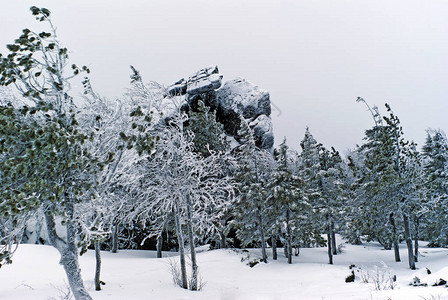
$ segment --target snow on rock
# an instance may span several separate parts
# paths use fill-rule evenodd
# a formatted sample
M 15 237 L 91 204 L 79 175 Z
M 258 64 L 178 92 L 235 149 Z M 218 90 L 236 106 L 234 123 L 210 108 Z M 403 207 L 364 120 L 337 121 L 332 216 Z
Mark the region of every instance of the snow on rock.
M 271 105 L 269 93 L 248 81 L 242 78 L 238 78 L 228 81 L 221 87 L 223 76 L 220 74 L 217 66 L 212 66 L 200 70 L 186 79 L 182 79 L 167 88 L 166 96 L 162 103 L 162 110 L 165 116 L 170 116 L 172 111 L 179 107 L 187 113 L 191 110 L 196 111 L 198 100 L 200 100 L 213 111 L 216 110 L 217 120 L 223 124 L 224 130 L 227 135 L 238 140 L 238 132 L 240 128 L 241 117 L 247 120 L 254 131 L 255 139 L 258 147 L 271 151 L 274 143 L 273 128 L 270 116 L 271 112 Z M 172 104 L 174 98 L 176 105 Z
M 219 88 L 221 84 L 223 76 L 220 74 L 217 66 L 212 66 L 200 70 L 192 75 L 186 80 L 183 78 L 179 80 L 179 81 L 168 87 L 167 91 L 170 96 L 190 94 L 188 95 L 194 95 L 209 92 Z
M 253 121 L 248 125 L 253 129 L 255 138 L 258 143 L 261 144 L 261 148 L 265 149 L 269 149 L 273 147 L 274 141 L 273 128 L 271 118 L 265 115 L 260 115 Z
M 246 119 L 254 120 L 257 116 L 264 115 L 269 116 L 271 113 L 270 97 L 267 91 L 263 90 L 242 78 L 236 78 L 236 79 L 226 82 L 222 88 L 217 91 L 218 102 L 223 106 L 227 108 L 230 108 L 241 115 Z
M 203 69 L 189 77 L 187 84 L 187 94 L 194 95 L 212 91 L 221 87 L 221 84 L 223 76 L 220 73 L 219 75 L 217 66 L 213 66 L 215 67 L 210 67 Z
M 428 273 L 426 268 L 422 269 L 419 270 L 411 275 L 409 279 L 411 279 L 410 283 L 411 285 L 414 281 L 415 277 L 419 278 L 421 286 L 422 285 L 434 286 L 445 285 L 448 280 L 448 267 L 444 267 L 436 272 L 429 274 Z

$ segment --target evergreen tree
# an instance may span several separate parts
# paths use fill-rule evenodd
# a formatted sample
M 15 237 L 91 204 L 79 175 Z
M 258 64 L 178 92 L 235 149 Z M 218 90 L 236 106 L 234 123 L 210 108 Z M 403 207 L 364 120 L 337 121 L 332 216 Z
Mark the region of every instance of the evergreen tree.
M 273 162 L 271 154 L 263 150 L 258 149 L 255 145 L 253 134 L 246 120 L 242 118 L 239 134 L 242 138 L 243 143 L 239 150 L 238 157 L 238 168 L 235 175 L 235 179 L 237 188 L 237 199 L 234 205 L 234 219 L 231 224 L 236 228 L 237 237 L 242 241 L 243 245 L 247 245 L 256 240 L 260 243 L 262 251 L 262 261 L 267 262 L 266 245 L 267 212 L 268 210 L 267 199 L 269 191 L 268 186 L 270 179 L 270 174 L 273 168 Z
M 46 8 L 41 9 L 33 6 L 30 11 L 41 22 L 46 22 L 52 31 L 37 33 L 25 28 L 22 35 L 6 48 L 11 52 L 6 56 L 0 56 L 0 85 L 14 85 L 20 93 L 35 105 L 25 106 L 18 111 L 26 120 L 17 117 L 17 112 L 12 120 L 7 121 L 9 127 L 13 124 L 19 131 L 6 131 L 3 146 L 8 160 L 3 160 L 0 167 L 3 178 L 9 177 L 12 183 L 2 191 L 5 200 L 1 205 L 1 215 L 22 216 L 26 213 L 31 213 L 40 207 L 44 212 L 46 225 L 50 242 L 61 254 L 61 263 L 65 269 L 70 287 L 76 299 L 91 299 L 82 282 L 78 260 L 78 250 L 76 221 L 76 204 L 88 197 L 87 193 L 94 184 L 94 173 L 102 167 L 83 145 L 90 136 L 80 131 L 75 115 L 74 103 L 68 92 L 70 88 L 69 80 L 82 72 L 90 73 L 87 67 L 79 68 L 72 64 L 72 73 L 67 75 L 65 70 L 68 63 L 68 50 L 62 47 L 56 37 L 55 29 L 50 19 L 50 13 Z M 66 239 L 61 238 L 56 231 L 55 217 L 63 217 L 66 230 Z M 6 108 L 3 112 L 8 113 L 12 108 Z M 11 144 L 12 139 L 20 142 Z
M 324 241 L 320 235 L 322 214 L 321 216 L 319 206 L 322 200 L 322 195 L 320 190 L 319 173 L 321 169 L 320 160 L 320 152 L 323 146 L 315 140 L 308 127 L 306 128 L 305 135 L 300 144 L 302 152 L 300 154 L 297 159 L 295 172 L 297 177 L 301 179 L 305 184 L 305 188 L 307 192 L 308 201 L 312 208 L 311 213 L 303 220 L 300 238 L 302 244 L 308 246 L 315 244 L 320 245 L 324 244 Z
M 427 234 L 432 243 L 445 246 L 448 245 L 448 224 L 447 217 L 448 213 L 447 209 L 448 193 L 448 142 L 446 136 L 442 130 L 428 130 L 426 140 L 422 150 L 424 159 L 423 167 L 424 169 L 424 182 L 426 197 L 431 208 L 428 217 L 430 220 L 428 224 Z
M 299 237 L 301 237 L 302 225 L 309 215 L 311 210 L 311 206 L 308 201 L 307 194 L 306 185 L 301 179 L 294 175 L 294 167 L 285 138 L 279 148 L 274 151 L 274 155 L 276 162 L 276 168 L 272 180 L 269 185 L 270 190 L 268 207 L 270 208 L 269 214 L 271 221 L 271 231 L 275 238 L 279 229 L 285 236 L 287 258 L 290 265 L 292 262 L 292 246 L 300 243 Z
M 320 213 L 324 215 L 326 221 L 324 226 L 327 231 L 327 242 L 329 259 L 329 263 L 333 264 L 333 258 L 332 256 L 337 254 L 334 223 L 335 225 L 335 219 L 337 219 L 341 212 L 342 202 L 344 201 L 345 193 L 345 189 L 343 181 L 342 160 L 338 152 L 333 147 L 331 152 L 322 146 L 320 153 L 320 163 L 321 169 L 317 175 L 319 183 L 319 189 L 321 196 L 318 206 L 320 209 Z
M 205 157 L 209 156 L 211 151 L 226 152 L 230 146 L 224 134 L 223 125 L 216 120 L 216 111 L 210 111 L 210 107 L 207 107 L 202 100 L 198 100 L 198 104 L 197 111 L 190 111 L 189 116 L 187 130 L 191 130 L 194 134 L 194 140 L 195 150 L 200 153 Z

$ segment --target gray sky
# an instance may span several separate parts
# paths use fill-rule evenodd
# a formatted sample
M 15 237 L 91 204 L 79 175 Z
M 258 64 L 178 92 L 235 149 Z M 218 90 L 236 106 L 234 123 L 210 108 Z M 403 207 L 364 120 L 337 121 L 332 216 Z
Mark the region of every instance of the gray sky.
M 18 1 L 0 0 L 0 52 L 6 53 L 5 45 L 16 39 L 24 27 L 35 28 L 37 24 L 27 8 L 34 5 L 51 9 L 61 42 L 71 51 L 71 58 L 74 63 L 88 65 L 92 71 L 92 83 L 99 93 L 109 97 L 118 97 L 129 83 L 130 63 L 140 70 L 145 79 L 170 84 L 206 66 L 217 64 L 226 81 L 240 76 L 269 91 L 272 103 L 282 111 L 272 115 L 277 145 L 286 136 L 291 146 L 297 149 L 307 126 L 318 141 L 328 147 L 334 146 L 342 152 L 362 142 L 363 131 L 374 124 L 365 107 L 354 100 L 360 95 L 371 104 L 377 104 L 384 113 L 384 102 L 388 102 L 399 117 L 408 138 L 422 145 L 427 127 L 448 129 L 448 1 L 432 0 L 377 0 L 373 1 L 347 0 L 274 0 L 270 1 L 216 0 L 79 0 L 73 1 L 51 0 Z

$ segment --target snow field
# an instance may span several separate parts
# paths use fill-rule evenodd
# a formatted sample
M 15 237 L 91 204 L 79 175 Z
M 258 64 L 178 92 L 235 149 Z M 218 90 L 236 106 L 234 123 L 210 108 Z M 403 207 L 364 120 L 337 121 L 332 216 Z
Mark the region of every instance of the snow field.
M 250 255 L 249 261 L 262 255 L 260 249 L 249 249 L 249 253 L 227 249 L 198 252 L 198 261 L 201 276 L 206 284 L 202 291 L 196 292 L 181 289 L 173 284 L 169 268 L 170 260 L 178 261 L 178 256 L 172 252 L 164 252 L 164 258 L 156 259 L 156 251 L 122 250 L 115 254 L 102 251 L 102 280 L 106 282 L 102 291 L 94 291 L 94 252 L 89 250 L 80 260 L 83 278 L 87 289 L 94 299 L 217 299 L 221 300 L 246 299 L 262 300 L 307 299 L 448 299 L 448 288 L 430 286 L 440 278 L 448 279 L 448 249 L 420 247 L 420 251 L 422 255 L 415 271 L 409 270 L 406 258 L 406 248 L 404 244 L 399 245 L 402 262 L 397 263 L 393 261 L 393 251 L 384 250 L 376 243 L 366 243 L 360 246 L 346 245 L 343 252 L 334 257 L 335 265 L 328 265 L 326 248 L 305 248 L 300 250 L 300 255 L 294 257 L 292 266 L 287 264 L 282 249 L 278 249 L 279 261 L 269 260 L 268 264 L 260 263 L 251 268 L 247 264 L 246 256 Z M 58 264 L 59 254 L 53 247 L 27 244 L 20 246 L 13 259 L 13 264 L 4 266 L 0 270 L 0 299 L 63 299 L 68 288 L 63 268 Z M 360 272 L 375 274 L 375 265 L 379 272 L 397 276 L 394 290 L 375 291 L 373 283 L 361 283 Z M 354 283 L 345 283 L 345 277 L 351 274 L 349 264 L 355 264 L 356 279 Z M 421 281 L 428 283 L 428 287 L 415 287 L 408 285 L 416 275 Z M 432 274 L 427 274 L 426 268 L 430 269 Z

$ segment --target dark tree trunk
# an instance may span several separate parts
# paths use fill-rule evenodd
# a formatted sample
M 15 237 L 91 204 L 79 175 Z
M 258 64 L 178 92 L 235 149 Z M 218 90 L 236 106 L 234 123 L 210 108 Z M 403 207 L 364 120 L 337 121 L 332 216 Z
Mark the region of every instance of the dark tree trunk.
M 336 240 L 335 233 L 334 222 L 332 217 L 330 217 L 331 235 L 331 241 L 332 251 L 333 255 L 337 255 L 337 251 Z
M 118 238 L 118 225 L 114 225 L 113 227 L 112 234 L 112 241 L 111 252 L 113 253 L 117 253 L 118 249 L 118 243 L 119 245 Z
M 292 241 L 291 230 L 289 222 L 290 216 L 289 208 L 287 208 L 286 213 L 286 222 L 287 240 L 287 247 L 288 251 L 287 252 L 288 264 L 292 264 Z
M 272 252 L 273 260 L 277 260 L 277 239 L 275 235 L 274 234 L 271 238 L 272 248 Z
M 258 208 L 258 219 L 259 223 L 258 225 L 261 238 L 261 243 L 262 257 L 262 261 L 266 263 L 267 263 L 267 257 L 265 241 L 265 235 L 264 230 L 263 219 L 260 208 Z
M 327 244 L 328 252 L 329 264 L 333 264 L 333 258 L 331 246 L 331 233 L 327 233 Z
M 175 210 L 174 214 L 175 218 L 176 232 L 178 240 L 179 252 L 181 272 L 181 280 L 182 288 L 187 289 L 188 289 L 188 285 L 186 269 L 185 253 L 184 248 L 184 243 L 182 230 L 179 218 L 180 212 L 178 207 L 176 203 L 175 205 Z
M 100 246 L 100 242 L 99 240 L 95 240 L 94 242 L 95 254 L 96 262 L 95 279 L 94 277 L 95 285 L 95 290 L 100 291 L 101 289 L 100 279 L 101 265 L 101 259 Z
M 414 256 L 415 262 L 418 262 L 418 254 L 419 242 L 418 244 L 419 238 L 419 217 L 415 217 L 415 231 L 414 248 Z
M 331 231 L 332 233 L 331 227 L 331 223 L 330 218 L 327 214 L 326 218 L 327 220 L 327 251 L 329 260 L 329 264 L 333 264 L 333 257 L 332 250 Z
M 218 232 L 220 239 L 220 248 L 223 249 L 227 248 L 226 237 L 223 231 L 222 230 L 218 230 Z
M 410 269 L 415 270 L 415 260 L 413 250 L 412 240 L 411 236 L 410 227 L 410 223 L 408 215 L 405 213 L 403 213 L 404 229 L 406 243 L 408 251 L 408 257 L 409 265 Z
M 162 258 L 162 254 L 163 238 L 163 230 L 157 237 L 156 250 L 157 248 L 157 258 Z
M 190 251 L 192 268 L 192 274 L 190 284 L 190 289 L 194 291 L 198 290 L 198 267 L 196 258 L 195 245 L 192 226 L 192 221 L 191 206 L 190 197 L 187 193 L 186 199 L 187 209 L 187 227 L 190 247 Z
M 76 239 L 76 231 L 73 222 L 73 217 L 74 209 L 73 204 L 67 202 L 66 209 L 68 219 L 66 225 L 67 240 L 65 241 L 60 238 L 57 234 L 54 218 L 49 208 L 45 213 L 45 221 L 50 242 L 59 252 L 61 256 L 60 263 L 64 268 L 68 281 L 71 290 L 75 299 L 78 300 L 92 300 L 86 289 L 85 289 L 81 275 L 81 270 L 79 266 Z
M 390 213 L 389 217 L 393 232 L 393 243 L 395 259 L 396 262 L 400 262 L 402 260 L 400 259 L 399 246 L 398 239 L 396 226 L 395 221 L 395 217 L 394 219 L 393 213 Z

